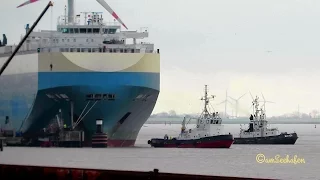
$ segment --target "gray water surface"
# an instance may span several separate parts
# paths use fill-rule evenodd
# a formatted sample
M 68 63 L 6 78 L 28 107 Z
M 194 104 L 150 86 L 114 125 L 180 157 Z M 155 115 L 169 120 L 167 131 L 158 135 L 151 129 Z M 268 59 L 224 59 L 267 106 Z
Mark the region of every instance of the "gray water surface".
M 154 168 L 158 168 L 162 172 L 168 172 L 188 174 L 220 175 L 227 176 L 237 176 L 262 178 L 312 180 L 320 179 L 319 169 L 320 153 L 320 126 L 316 129 L 314 125 L 295 124 L 277 125 L 273 125 L 270 127 L 278 127 L 281 132 L 297 132 L 299 137 L 295 145 L 232 145 L 230 149 L 182 149 L 174 148 L 162 149 L 150 148 L 146 141 L 154 137 L 163 137 L 166 133 L 171 136 L 178 135 L 181 125 L 160 125 L 150 124 L 143 127 L 136 142 L 136 147 L 132 148 L 115 148 L 99 149 L 83 148 L 77 149 L 55 148 L 13 148 L 5 147 L 4 151 L 0 153 L 0 163 L 9 164 L 38 165 L 69 167 L 94 168 L 128 170 L 150 171 Z M 267 158 L 271 158 L 277 155 L 284 157 L 288 154 L 291 158 L 296 154 L 300 158 L 304 158 L 305 164 L 275 164 L 257 163 L 255 155 L 263 153 Z M 231 132 L 236 136 L 238 135 L 240 126 L 233 124 L 229 124 L 225 126 L 225 133 Z

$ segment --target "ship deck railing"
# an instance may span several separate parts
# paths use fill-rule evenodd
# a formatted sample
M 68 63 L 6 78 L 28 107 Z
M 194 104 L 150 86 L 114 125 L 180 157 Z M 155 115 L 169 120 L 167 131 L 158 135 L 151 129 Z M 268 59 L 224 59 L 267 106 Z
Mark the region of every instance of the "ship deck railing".
M 60 16 L 59 18 L 58 16 L 57 25 L 60 26 L 97 26 L 95 27 L 104 26 L 122 26 L 119 22 L 109 21 L 103 21 L 100 23 L 96 23 L 88 25 L 87 23 L 88 22 L 84 23 L 81 21 L 80 20 L 76 21 L 76 20 L 72 22 L 68 22 L 68 17 Z
M 48 48 L 40 48 L 40 52 L 43 53 L 50 53 L 48 52 L 57 53 L 67 52 L 72 53 L 108 53 L 110 54 L 114 53 L 118 54 L 120 53 L 131 54 L 135 53 L 134 54 L 142 53 L 140 54 L 159 54 L 159 51 L 157 50 L 147 50 L 144 52 L 139 52 L 133 51 L 135 52 L 130 51 L 124 52 L 113 52 L 107 51 L 103 52 L 103 49 L 101 52 L 99 51 L 92 52 L 84 51 L 73 51 L 75 52 L 67 51 L 50 51 L 45 49 L 50 49 Z M 27 50 L 25 51 L 18 51 L 16 55 L 23 55 L 36 53 L 39 51 L 37 50 Z M 8 57 L 13 53 L 11 52 L 9 53 L 4 53 L 0 54 L 0 57 Z M 75 48 L 73 49 L 77 49 L 79 48 Z M 121 48 L 116 48 L 119 49 Z M 61 49 L 60 47 L 59 49 Z M 81 47 L 80 49 L 82 49 Z M 108 48 L 107 50 L 109 50 Z

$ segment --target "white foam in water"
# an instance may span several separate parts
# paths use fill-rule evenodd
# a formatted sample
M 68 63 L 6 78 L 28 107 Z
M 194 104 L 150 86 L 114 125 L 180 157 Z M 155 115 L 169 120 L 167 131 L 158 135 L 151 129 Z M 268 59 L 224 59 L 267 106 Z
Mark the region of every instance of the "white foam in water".
M 3 152 L 0 152 L 0 163 L 11 164 L 38 165 L 89 168 L 149 171 L 156 167 L 162 172 L 170 172 L 179 173 L 233 176 L 264 178 L 305 180 L 310 179 L 319 179 L 318 167 L 320 160 L 320 127 L 315 129 L 314 125 L 295 124 L 277 125 L 271 125 L 271 127 L 278 127 L 281 132 L 297 132 L 299 137 L 295 145 L 232 145 L 230 149 L 189 149 L 167 148 L 150 148 L 146 141 L 157 136 L 161 138 L 166 134 L 173 136 L 177 135 L 180 131 L 180 125 L 162 125 L 148 124 L 142 128 L 136 143 L 137 148 L 113 148 L 101 149 L 83 148 L 77 149 L 55 148 L 13 148 L 5 147 Z M 277 155 L 284 157 L 288 155 L 292 158 L 295 154 L 300 158 L 305 158 L 306 164 L 260 164 L 256 162 L 256 154 L 263 153 L 268 159 Z M 226 134 L 230 132 L 237 136 L 239 132 L 240 126 L 233 124 L 229 124 L 224 126 Z

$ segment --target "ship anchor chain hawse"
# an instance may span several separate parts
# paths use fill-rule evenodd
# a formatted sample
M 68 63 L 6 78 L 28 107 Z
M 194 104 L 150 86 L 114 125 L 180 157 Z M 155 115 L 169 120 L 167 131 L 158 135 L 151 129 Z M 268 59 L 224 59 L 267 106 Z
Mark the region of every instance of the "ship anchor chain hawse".
M 195 128 L 187 130 L 186 125 L 186 118 L 183 119 L 182 125 L 181 132 L 178 137 L 170 138 L 166 135 L 162 138 L 154 138 L 148 141 L 148 145 L 149 143 L 152 147 L 159 148 L 216 148 L 230 148 L 230 147 L 234 141 L 233 135 L 229 133 L 224 135 L 223 130 L 222 120 L 218 112 L 211 113 L 209 110 L 209 100 L 214 98 L 216 96 L 208 97 L 208 92 L 207 85 L 205 85 L 205 94 L 203 98 L 200 99 L 204 101 L 204 109 L 199 118 L 196 119 L 197 123 Z
M 25 33 L 31 33 L 0 77 L 0 84 L 6 84 L 5 88 L 0 88 L 0 101 L 2 106 L 9 107 L 1 111 L 0 119 L 8 119 L 8 127 L 15 130 L 14 136 L 22 137 L 27 141 L 37 139 L 44 134 L 53 134 L 60 130 L 82 132 L 83 146 L 91 147 L 92 143 L 92 138 L 96 133 L 97 121 L 101 127 L 101 132 L 108 134 L 107 147 L 125 147 L 134 146 L 138 133 L 151 114 L 157 101 L 160 90 L 160 50 L 155 48 L 153 43 L 145 42 L 149 35 L 148 27 L 142 27 L 138 30 L 128 30 L 126 24 L 121 20 L 116 12 L 103 0 L 95 0 L 111 14 L 110 22 L 106 22 L 102 12 L 91 11 L 75 13 L 75 0 L 68 0 L 68 4 L 63 15 L 59 16 L 56 30 L 46 30 L 32 31 L 26 22 Z M 16 46 L 7 44 L 7 38 L 4 34 L 3 43 L 0 43 L 0 65 L 4 64 Z M 28 8 L 28 6 L 41 0 L 30 0 L 18 6 L 18 8 Z M 89 1 L 95 3 L 94 0 Z
M 239 137 L 235 137 L 234 140 L 235 138 L 234 144 L 270 144 L 268 145 L 275 144 L 291 144 L 291 145 L 295 144 L 295 143 L 298 138 L 297 133 L 292 133 L 282 132 L 281 134 L 277 128 L 268 128 L 268 121 L 266 120 L 265 105 L 263 110 L 261 107 L 260 109 L 259 104 L 259 98 L 260 97 L 256 96 L 252 103 L 253 109 L 253 115 L 252 113 L 250 117 L 250 121 L 248 129 L 242 129 L 241 127 Z

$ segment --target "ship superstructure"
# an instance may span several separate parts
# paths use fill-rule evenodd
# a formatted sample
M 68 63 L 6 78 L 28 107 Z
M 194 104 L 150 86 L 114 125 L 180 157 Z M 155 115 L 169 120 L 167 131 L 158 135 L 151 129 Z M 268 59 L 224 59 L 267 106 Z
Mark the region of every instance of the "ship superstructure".
M 202 114 L 197 119 L 196 128 L 186 130 L 186 119 L 184 118 L 179 136 L 171 139 L 170 140 L 166 134 L 163 139 L 153 138 L 147 142 L 153 147 L 164 147 L 169 148 L 167 147 L 190 148 L 230 148 L 230 147 L 234 141 L 233 135 L 229 133 L 230 134 L 224 134 L 223 129 L 222 120 L 217 111 L 212 113 L 209 110 L 209 103 L 210 99 L 214 99 L 215 96 L 208 97 L 208 92 L 207 85 L 205 85 L 205 95 L 200 99 L 204 101 L 204 108 Z
M 281 134 L 277 128 L 268 128 L 268 122 L 266 118 L 265 107 L 263 109 L 259 107 L 259 98 L 257 97 L 253 100 L 252 104 L 254 109 L 253 114 L 253 116 L 251 113 L 249 127 L 248 129 L 242 129 L 241 127 L 239 137 L 235 138 L 235 140 L 234 144 L 295 144 L 295 143 L 298 138 L 297 134 L 295 133 L 289 133 L 285 132 Z
M 68 0 L 68 11 L 58 18 L 57 30 L 42 30 L 38 32 L 32 32 L 0 79 L 0 83 L 6 86 L 0 89 L 0 120 L 7 118 L 11 120 L 13 125 L 17 131 L 22 131 L 25 136 L 31 136 L 46 127 L 57 114 L 71 128 L 80 128 L 85 130 L 88 140 L 95 129 L 95 119 L 103 119 L 104 131 L 108 133 L 110 146 L 132 146 L 142 126 L 150 115 L 158 98 L 160 82 L 160 57 L 159 50 L 155 51 L 154 44 L 139 41 L 140 39 L 147 38 L 149 34 L 147 28 L 143 28 L 139 31 L 122 31 L 121 26 L 128 28 L 104 0 L 96 0 L 119 22 L 105 22 L 102 12 L 82 12 L 75 16 L 74 5 L 74 0 Z M 0 64 L 4 63 L 15 47 L 2 43 L 0 50 Z M 28 1 L 18 7 L 31 3 L 36 1 Z M 29 24 L 24 28 L 29 31 Z

